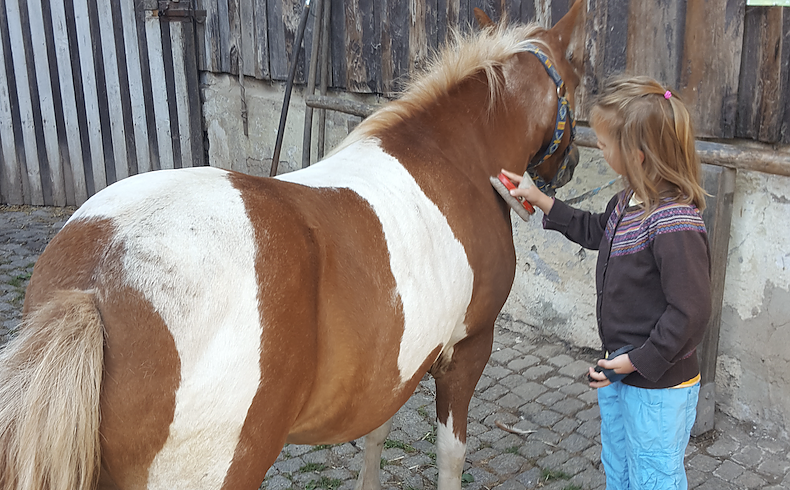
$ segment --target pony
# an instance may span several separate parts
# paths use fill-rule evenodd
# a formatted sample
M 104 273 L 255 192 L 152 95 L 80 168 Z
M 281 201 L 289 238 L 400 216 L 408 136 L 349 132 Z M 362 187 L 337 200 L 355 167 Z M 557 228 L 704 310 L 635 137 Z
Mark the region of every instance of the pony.
M 494 24 L 481 13 L 483 29 L 455 36 L 423 74 L 416 77 L 402 95 L 362 122 L 330 156 L 311 167 L 274 178 L 261 178 L 209 167 L 157 171 L 129 177 L 94 195 L 76 211 L 38 259 L 26 295 L 19 333 L 0 354 L 0 490 L 174 489 L 257 489 L 285 444 L 333 444 L 365 436 L 365 454 L 356 489 L 379 490 L 379 462 L 390 421 L 428 371 L 436 381 L 438 489 L 460 490 L 465 451 L 467 410 L 477 382 L 490 355 L 496 318 L 509 293 L 516 268 L 509 209 L 488 182 L 502 167 L 522 174 L 537 155 L 541 161 L 533 173 L 548 183 L 553 181 L 571 144 L 571 132 L 564 132 L 553 155 L 541 156 L 556 138 L 558 97 L 573 99 L 582 61 L 565 59 L 585 2 L 580 1 L 553 27 Z M 562 94 L 544 63 L 526 47 L 539 46 L 563 81 Z

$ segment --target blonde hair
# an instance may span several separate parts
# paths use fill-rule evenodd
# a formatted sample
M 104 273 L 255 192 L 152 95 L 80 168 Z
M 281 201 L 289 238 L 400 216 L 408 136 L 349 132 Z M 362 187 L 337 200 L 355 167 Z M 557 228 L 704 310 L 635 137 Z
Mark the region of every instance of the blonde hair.
M 705 192 L 700 183 L 701 175 L 701 164 L 695 148 L 695 133 L 688 109 L 678 95 L 649 77 L 632 76 L 615 78 L 608 82 L 592 107 L 590 120 L 593 126 L 604 127 L 618 146 L 623 165 L 626 188 L 642 200 L 648 214 L 656 209 L 662 196 L 668 195 L 677 201 L 695 205 L 701 212 L 705 207 Z M 639 150 L 644 153 L 644 163 L 639 165 Z

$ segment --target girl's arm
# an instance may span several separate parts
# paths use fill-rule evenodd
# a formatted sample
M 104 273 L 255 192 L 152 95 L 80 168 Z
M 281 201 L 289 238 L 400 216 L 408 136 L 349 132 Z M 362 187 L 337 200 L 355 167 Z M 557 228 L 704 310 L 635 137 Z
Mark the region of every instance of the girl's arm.
M 527 188 L 521 188 L 511 191 L 511 195 L 526 198 L 529 202 L 543 211 L 545 215 L 543 225 L 545 229 L 551 229 L 559 231 L 571 240 L 585 248 L 598 250 L 609 218 L 617 203 L 618 195 L 614 196 L 603 213 L 593 213 L 577 209 L 546 195 L 533 185 Z M 523 177 L 503 169 L 502 171 L 516 184 L 521 182 Z

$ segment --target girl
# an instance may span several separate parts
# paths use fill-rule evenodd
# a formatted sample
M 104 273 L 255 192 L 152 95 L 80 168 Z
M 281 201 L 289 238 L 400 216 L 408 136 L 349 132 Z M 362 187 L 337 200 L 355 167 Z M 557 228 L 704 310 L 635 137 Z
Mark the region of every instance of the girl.
M 700 376 L 696 348 L 703 336 L 711 311 L 709 252 L 705 227 L 700 215 L 705 205 L 705 192 L 700 185 L 701 171 L 688 110 L 676 94 L 647 77 L 620 78 L 608 83 L 592 110 L 590 120 L 607 164 L 624 179 L 625 189 L 613 197 L 602 214 L 581 211 L 547 196 L 535 187 L 512 190 L 511 195 L 523 197 L 545 212 L 544 228 L 556 230 L 585 248 L 599 250 L 596 272 L 598 330 L 606 352 L 618 354 L 598 361 L 599 370 L 589 368 L 590 387 L 597 388 L 601 420 L 602 457 L 608 489 L 687 489 L 684 454 L 696 413 Z M 521 176 L 507 173 L 518 184 Z

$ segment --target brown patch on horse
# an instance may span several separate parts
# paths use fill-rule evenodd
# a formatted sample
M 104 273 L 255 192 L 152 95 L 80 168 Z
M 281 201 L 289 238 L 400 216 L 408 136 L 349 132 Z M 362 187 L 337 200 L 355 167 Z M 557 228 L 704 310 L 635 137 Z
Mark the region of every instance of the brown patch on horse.
M 261 279 L 258 296 L 263 326 L 261 366 L 263 380 L 249 411 L 225 486 L 229 488 L 239 484 L 253 461 L 265 470 L 276 457 L 284 441 L 301 444 L 335 443 L 355 439 L 383 424 L 409 397 L 420 378 L 401 387 L 397 362 L 399 345 L 403 332 L 403 314 L 390 268 L 388 251 L 380 222 L 370 206 L 355 193 L 345 189 L 315 189 L 276 180 L 233 174 L 232 183 L 241 193 L 258 242 L 256 273 Z M 366 400 L 387 400 L 381 404 L 370 405 Z
M 102 457 L 101 485 L 111 487 L 109 483 L 122 488 L 145 487 L 149 466 L 167 439 L 175 407 L 175 394 L 180 378 L 180 363 L 173 339 L 162 319 L 140 293 L 123 285 L 122 244 L 113 244 L 113 226 L 110 220 L 92 219 L 71 222 L 56 236 L 37 261 L 25 301 L 25 311 L 29 312 L 50 299 L 54 291 L 66 289 L 93 290 L 105 329 L 104 374 L 100 401 Z

